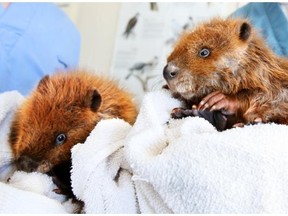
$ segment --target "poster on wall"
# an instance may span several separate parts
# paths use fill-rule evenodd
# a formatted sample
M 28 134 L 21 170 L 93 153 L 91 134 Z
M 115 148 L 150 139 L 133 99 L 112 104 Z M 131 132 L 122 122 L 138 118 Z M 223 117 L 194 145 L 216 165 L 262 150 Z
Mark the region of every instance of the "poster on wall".
M 211 18 L 215 16 L 226 17 L 239 7 L 240 3 L 179 3 L 146 2 L 142 3 L 122 3 L 119 18 L 113 60 L 112 59 L 111 74 L 119 79 L 122 86 L 123 86 L 135 94 L 137 102 L 141 102 L 143 95 L 147 92 L 161 88 L 165 83 L 162 74 L 163 69 L 166 63 L 166 59 L 173 48 L 174 44 L 180 35 L 185 31 L 191 31 L 197 23 Z

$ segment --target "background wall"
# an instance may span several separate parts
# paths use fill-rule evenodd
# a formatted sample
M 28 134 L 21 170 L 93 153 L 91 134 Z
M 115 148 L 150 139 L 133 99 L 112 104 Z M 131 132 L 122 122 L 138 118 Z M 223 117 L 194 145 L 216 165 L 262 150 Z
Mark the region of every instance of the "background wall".
M 108 73 L 110 69 L 112 62 L 113 55 L 118 22 L 122 3 L 107 3 L 94 2 L 90 3 L 56 3 L 68 14 L 72 20 L 76 25 L 81 33 L 82 38 L 82 42 L 80 62 L 80 66 L 86 68 L 94 70 L 98 73 Z M 235 7 L 239 7 L 247 3 L 235 3 L 236 5 L 234 8 L 233 5 L 227 15 L 235 10 Z
M 115 39 L 121 3 L 57 3 L 70 17 L 80 31 L 82 40 L 81 52 L 80 57 L 80 66 L 86 68 L 94 70 L 98 73 L 107 73 L 110 69 L 114 48 L 115 43 Z

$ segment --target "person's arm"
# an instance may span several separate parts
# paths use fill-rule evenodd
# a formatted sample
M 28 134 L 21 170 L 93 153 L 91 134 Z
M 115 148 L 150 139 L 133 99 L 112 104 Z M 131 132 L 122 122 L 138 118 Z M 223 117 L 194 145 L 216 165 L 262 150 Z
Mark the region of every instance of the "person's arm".
M 1 5 L 2 3 L 3 8 L 7 9 L 6 8 L 10 5 L 10 2 L 4 2 L 0 3 Z

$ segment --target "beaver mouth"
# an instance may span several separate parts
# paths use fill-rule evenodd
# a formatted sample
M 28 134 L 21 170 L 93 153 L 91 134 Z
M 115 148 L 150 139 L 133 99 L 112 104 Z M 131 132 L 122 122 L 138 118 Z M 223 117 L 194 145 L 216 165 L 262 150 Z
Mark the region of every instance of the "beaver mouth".
M 177 92 L 180 96 L 181 94 L 181 97 L 187 100 L 194 100 L 195 97 L 196 99 L 196 95 L 194 93 L 190 92 Z
M 194 105 L 195 104 L 199 102 L 206 96 L 210 93 L 214 91 L 208 87 L 202 87 L 198 88 L 190 85 L 190 83 L 183 83 L 180 85 L 174 85 L 169 86 L 172 91 L 178 95 L 179 95 L 184 99 L 190 101 L 194 101 Z
M 180 80 L 171 80 L 167 82 L 169 87 L 171 91 L 180 95 L 184 98 L 187 99 L 191 99 L 189 98 L 195 97 L 196 93 L 195 95 L 196 92 L 192 84 L 192 81 L 190 80 L 178 79 Z

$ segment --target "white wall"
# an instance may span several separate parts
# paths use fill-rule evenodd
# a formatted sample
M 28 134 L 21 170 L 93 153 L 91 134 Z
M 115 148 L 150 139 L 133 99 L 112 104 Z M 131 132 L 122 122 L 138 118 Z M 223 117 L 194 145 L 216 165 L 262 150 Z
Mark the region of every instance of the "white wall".
M 114 48 L 115 37 L 117 29 L 118 19 L 121 3 L 96 3 L 71 3 L 67 4 L 63 3 L 58 3 L 70 17 L 77 27 L 81 34 L 82 43 L 81 47 L 80 62 L 80 67 L 91 69 L 99 73 L 104 73 L 109 72 L 110 67 L 112 59 Z
M 98 73 L 108 73 L 110 69 L 112 59 L 114 50 L 115 40 L 119 16 L 122 3 L 119 2 L 115 3 L 92 2 L 88 3 L 56 3 L 68 14 L 79 30 L 81 34 L 82 42 L 80 58 L 80 67 L 89 69 L 93 70 Z M 240 6 L 246 4 L 245 1 L 237 4 Z M 231 8 L 231 12 L 235 9 Z
M 121 3 L 82 3 L 79 8 L 78 19 L 76 23 L 79 29 L 82 33 L 82 48 L 81 52 L 80 65 L 86 67 L 91 68 L 99 72 L 108 72 L 110 68 L 114 47 L 114 44 L 117 27 L 118 15 L 120 9 Z

